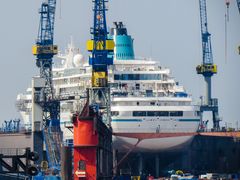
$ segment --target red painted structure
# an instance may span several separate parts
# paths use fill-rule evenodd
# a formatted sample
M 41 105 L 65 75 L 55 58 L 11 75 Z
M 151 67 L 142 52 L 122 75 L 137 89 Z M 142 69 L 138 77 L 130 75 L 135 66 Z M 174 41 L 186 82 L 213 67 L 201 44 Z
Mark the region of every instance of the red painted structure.
M 74 118 L 74 171 L 74 179 L 84 178 L 95 179 L 96 179 L 96 148 L 98 144 L 97 132 L 94 128 L 94 116 L 92 117 L 88 116 L 88 106 L 85 106 L 83 111 L 81 115 L 76 114 Z
M 74 130 L 74 180 L 85 179 L 93 180 L 101 178 L 102 179 L 112 179 L 112 148 L 111 150 L 112 142 L 112 133 L 101 120 L 101 117 L 97 114 L 99 113 L 95 111 L 87 103 L 83 109 L 82 114 L 74 114 L 73 118 Z

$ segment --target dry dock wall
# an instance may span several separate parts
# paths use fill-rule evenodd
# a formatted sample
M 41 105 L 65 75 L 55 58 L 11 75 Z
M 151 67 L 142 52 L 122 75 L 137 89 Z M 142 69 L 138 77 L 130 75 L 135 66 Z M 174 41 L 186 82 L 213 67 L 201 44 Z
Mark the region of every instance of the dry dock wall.
M 0 149 L 5 148 L 22 148 L 24 149 L 28 147 L 33 148 L 33 142 L 32 133 L 1 133 L 0 136 Z
M 225 173 L 233 173 L 240 172 L 240 140 L 229 137 L 217 137 L 199 136 L 195 136 L 192 142 L 183 146 L 182 148 L 173 149 L 168 151 L 151 153 L 131 153 L 127 159 L 121 164 L 118 172 L 122 171 L 127 172 L 131 172 L 132 175 L 149 174 L 157 176 L 163 176 L 168 174 L 167 172 L 171 170 L 181 170 L 192 173 L 196 175 L 208 172 Z M 118 153 L 118 160 L 125 155 Z
M 42 132 L 40 131 L 36 132 L 10 133 L 0 133 L 0 154 L 2 150 L 4 152 L 9 151 L 6 149 L 20 149 L 31 148 L 32 151 L 35 151 L 39 153 L 39 154 L 43 154 L 42 148 L 43 146 L 43 141 Z M 43 159 L 43 156 L 40 156 L 36 163 L 40 164 Z
M 180 160 L 180 164 L 183 168 L 196 174 L 204 172 L 228 173 L 235 173 L 240 171 L 240 143 L 239 139 L 228 137 L 216 137 L 200 136 L 196 136 L 191 144 L 189 149 L 187 149 L 183 152 Z

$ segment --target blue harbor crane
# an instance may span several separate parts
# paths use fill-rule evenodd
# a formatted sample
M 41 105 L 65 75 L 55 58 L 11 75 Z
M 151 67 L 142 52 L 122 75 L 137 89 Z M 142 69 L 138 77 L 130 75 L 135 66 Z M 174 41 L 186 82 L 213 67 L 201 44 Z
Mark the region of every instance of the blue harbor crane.
M 110 125 L 110 119 L 109 121 L 110 115 L 110 91 L 108 83 L 108 66 L 113 64 L 113 59 L 114 41 L 109 38 L 107 29 L 106 16 L 106 10 L 107 12 L 106 4 L 109 0 L 93 0 L 94 21 L 93 26 L 91 29 L 92 38 L 87 43 L 87 50 L 92 53 L 89 58 L 89 64 L 92 65 L 92 87 L 90 93 L 90 103 L 97 103 L 101 105 L 100 109 L 105 109 L 106 113 L 106 117 L 105 119 L 107 124 Z
M 88 98 L 84 107 L 81 113 L 73 115 L 74 133 L 74 180 L 84 179 L 88 180 L 97 179 L 112 179 L 112 138 L 110 104 L 110 85 L 108 82 L 108 67 L 113 64 L 113 57 L 114 43 L 113 39 L 110 39 L 108 35 L 106 19 L 106 10 L 107 12 L 106 4 L 109 0 L 92 0 L 93 4 L 94 19 L 93 26 L 90 31 L 91 35 L 91 40 L 87 41 L 87 50 L 92 53 L 89 58 L 89 63 L 92 67 L 92 86 L 88 90 Z M 100 167 L 105 167 L 103 172 Z
M 203 59 L 202 64 L 197 66 L 196 68 L 197 74 L 202 74 L 204 78 L 206 85 L 206 102 L 202 104 L 200 108 L 201 114 L 206 111 L 210 111 L 212 112 L 213 124 L 213 128 L 215 131 L 219 130 L 219 121 L 218 110 L 218 99 L 214 98 L 212 98 L 211 91 L 212 86 L 211 83 L 211 79 L 213 75 L 217 73 L 217 65 L 213 63 L 213 58 L 211 42 L 211 35 L 208 31 L 207 12 L 206 0 L 199 0 L 200 12 L 201 27 L 202 47 L 202 51 Z
M 43 128 L 42 126 L 43 136 L 44 142 L 46 147 L 48 164 L 50 168 L 60 168 L 60 149 L 62 136 L 60 128 L 60 101 L 54 95 L 53 85 L 52 80 L 52 57 L 58 53 L 58 46 L 53 44 L 54 36 L 54 24 L 55 18 L 56 0 L 47 0 L 41 4 L 41 7 L 39 11 L 40 15 L 40 21 L 38 35 L 36 42 L 32 49 L 32 53 L 36 56 L 36 64 L 40 71 L 40 79 L 42 79 L 44 83 L 43 87 L 38 89 L 34 95 L 34 100 L 42 109 L 43 115 L 42 120 Z

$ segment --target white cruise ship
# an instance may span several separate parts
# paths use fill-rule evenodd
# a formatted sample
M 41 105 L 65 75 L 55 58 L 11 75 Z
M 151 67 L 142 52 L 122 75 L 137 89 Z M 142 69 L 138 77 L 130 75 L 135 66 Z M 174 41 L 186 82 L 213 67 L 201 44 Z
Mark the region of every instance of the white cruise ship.
M 114 64 L 109 70 L 109 79 L 111 87 L 111 105 L 112 121 L 111 125 L 114 133 L 113 142 L 114 148 L 121 152 L 130 150 L 137 151 L 157 151 L 169 149 L 183 144 L 190 141 L 192 137 L 188 136 L 160 138 L 159 134 L 163 133 L 182 132 L 197 132 L 200 122 L 199 107 L 192 105 L 192 100 L 186 92 L 170 75 L 170 70 L 159 65 L 157 62 L 150 59 L 139 59 L 134 57 L 133 42 L 132 37 L 127 34 L 127 30 L 120 21 L 120 23 L 115 23 L 115 27 L 112 30 L 112 36 L 115 42 Z M 64 55 L 58 55 L 62 62 L 56 64 L 53 70 L 53 81 L 56 95 L 65 95 L 84 96 L 86 88 L 91 86 L 91 68 L 80 53 L 78 49 L 74 47 L 73 43 L 70 43 Z M 76 111 L 81 109 L 81 104 L 80 100 L 70 100 L 61 103 L 61 126 L 64 133 L 64 140 L 68 141 L 72 139 L 72 132 L 65 128 L 66 124 L 71 123 L 71 114 Z M 17 106 L 25 123 L 30 127 L 31 123 L 31 88 L 28 88 L 26 93 L 17 95 Z

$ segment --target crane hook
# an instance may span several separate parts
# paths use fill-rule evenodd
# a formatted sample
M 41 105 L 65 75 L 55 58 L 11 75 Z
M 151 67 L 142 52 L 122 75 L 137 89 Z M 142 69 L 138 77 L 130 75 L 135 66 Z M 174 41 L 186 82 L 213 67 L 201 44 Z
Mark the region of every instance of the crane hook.
M 229 10 L 230 4 L 230 0 L 225 0 L 226 8 L 226 18 L 228 22 L 229 20 Z

